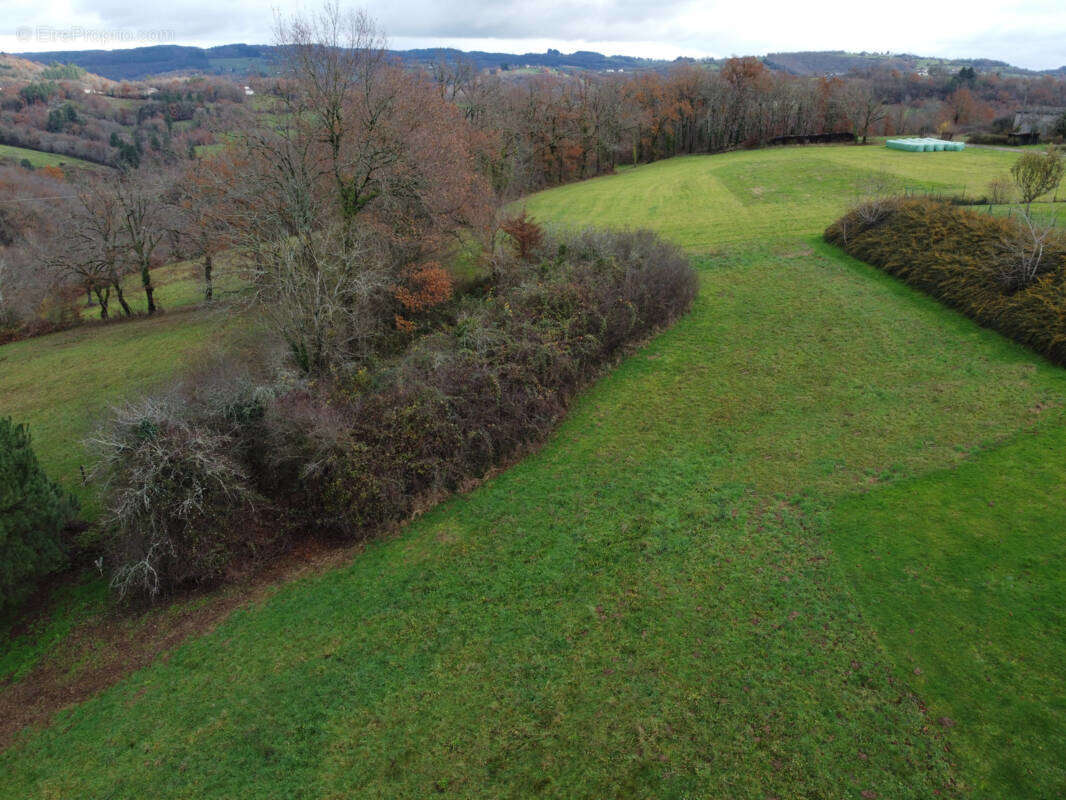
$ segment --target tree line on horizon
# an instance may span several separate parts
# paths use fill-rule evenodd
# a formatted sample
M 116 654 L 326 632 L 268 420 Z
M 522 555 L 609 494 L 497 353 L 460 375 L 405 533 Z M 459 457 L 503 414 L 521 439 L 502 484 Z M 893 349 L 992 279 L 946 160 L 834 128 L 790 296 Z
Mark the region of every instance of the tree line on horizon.
M 846 132 L 863 141 L 872 135 L 950 135 L 1002 123 L 1017 104 L 1066 106 L 1066 81 L 1048 76 L 1009 79 L 965 67 L 953 75 L 922 76 L 888 69 L 841 77 L 805 77 L 772 70 L 756 58 L 732 58 L 715 70 L 683 62 L 664 72 L 514 76 L 481 70 L 462 57 L 413 71 L 396 61 L 379 38 L 365 52 L 387 89 L 373 128 L 358 132 L 374 143 L 359 164 L 344 164 L 333 171 L 355 170 L 363 184 L 350 200 L 356 206 L 383 206 L 399 164 L 444 175 L 437 156 L 461 146 L 466 188 L 482 182 L 475 205 L 487 208 L 533 191 L 611 172 L 619 165 L 645 163 L 672 156 L 765 146 L 780 137 Z M 0 183 L 10 201 L 0 205 L 0 327 L 10 332 L 46 314 L 52 319 L 28 330 L 40 331 L 81 318 L 66 308 L 78 294 L 88 297 L 103 317 L 132 314 L 121 279 L 132 272 L 141 275 L 148 311 L 155 311 L 151 269 L 169 261 L 199 257 L 204 262 L 205 296 L 210 299 L 213 256 L 231 244 L 210 212 L 220 200 L 204 194 L 204 176 L 226 175 L 232 186 L 255 185 L 248 153 L 298 122 L 306 110 L 293 108 L 295 80 L 290 72 L 255 82 L 258 103 L 246 103 L 244 93 L 215 79 L 173 82 L 134 108 L 88 94 L 80 103 L 70 86 L 58 94 L 23 92 L 5 101 L 0 120 L 39 136 L 104 138 L 111 132 L 109 157 L 120 169 L 94 174 L 0 166 Z M 263 203 L 264 193 L 234 200 L 232 187 L 220 206 L 234 208 L 246 200 Z M 195 143 L 219 142 L 211 156 L 197 153 Z M 459 209 L 474 195 L 457 191 L 450 201 Z M 418 151 L 401 159 L 396 154 L 399 141 Z M 131 217 L 157 233 L 145 238 Z M 330 57 L 343 58 L 351 50 L 339 45 Z M 132 215 L 128 206 L 135 201 L 144 206 Z M 329 129 L 329 119 L 314 122 Z

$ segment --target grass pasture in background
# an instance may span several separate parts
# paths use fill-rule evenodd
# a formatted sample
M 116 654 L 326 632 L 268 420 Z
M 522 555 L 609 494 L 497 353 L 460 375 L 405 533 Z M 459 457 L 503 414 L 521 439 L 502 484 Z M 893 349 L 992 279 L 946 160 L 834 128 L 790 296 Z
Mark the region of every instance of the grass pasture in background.
M 25 148 L 0 144 L 0 159 L 8 159 L 18 166 L 25 159 L 35 168 L 51 166 L 62 167 L 73 167 L 96 170 L 106 170 L 107 167 L 70 156 L 56 154 Z
M 156 304 L 165 311 L 184 310 L 204 303 L 203 265 L 199 259 L 172 263 L 153 269 L 151 273 Z M 240 292 L 245 285 L 229 266 L 226 254 L 215 256 L 213 270 L 214 300 L 227 299 Z M 134 313 L 145 314 L 148 310 L 140 273 L 131 273 L 122 280 L 123 294 Z M 85 320 L 99 320 L 99 308 L 94 299 L 92 304 L 84 304 L 80 312 Z M 112 318 L 121 318 L 122 311 L 113 293 L 108 308 Z
M 915 192 L 984 194 L 989 181 L 1008 173 L 1017 154 L 991 150 L 968 150 L 960 152 L 907 153 L 874 146 L 812 146 L 736 152 L 722 155 L 680 157 L 558 188 L 529 197 L 522 202 L 532 215 L 559 224 L 648 227 L 694 251 L 706 251 L 726 244 L 818 234 L 871 187 L 902 188 Z
M 1066 586 L 1062 443 L 1066 424 L 1066 372 L 820 241 L 820 235 L 870 174 L 972 192 L 1009 168 L 1013 155 L 996 151 L 910 154 L 869 147 L 816 147 L 680 158 L 541 193 L 525 201 L 534 216 L 564 224 L 652 227 L 697 253 L 701 290 L 692 313 L 633 354 L 585 394 L 543 449 L 468 494 L 453 498 L 336 569 L 289 584 L 158 662 L 21 737 L 0 756 L 0 795 L 46 797 L 386 797 L 467 796 L 826 798 L 1053 797 L 1066 792 L 1061 762 L 1064 722 L 1061 597 Z M 51 653 L 20 638 L 4 670 L 24 673 Z
M 82 327 L 0 346 L 0 386 L 0 414 L 28 424 L 38 457 L 48 473 L 91 504 L 91 494 L 82 488 L 81 469 L 92 465 L 82 443 L 103 411 L 110 405 L 153 388 L 171 377 L 188 356 L 222 334 L 226 313 L 208 310 L 167 313 L 151 318 Z

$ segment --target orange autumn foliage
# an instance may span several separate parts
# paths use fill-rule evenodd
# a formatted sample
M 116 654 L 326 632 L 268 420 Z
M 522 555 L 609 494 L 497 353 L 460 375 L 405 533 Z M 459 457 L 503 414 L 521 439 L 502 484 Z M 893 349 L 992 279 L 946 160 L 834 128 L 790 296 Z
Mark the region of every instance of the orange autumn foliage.
M 528 216 L 524 209 L 520 214 L 502 222 L 500 227 L 503 232 L 512 238 L 515 244 L 519 258 L 524 261 L 531 260 L 533 252 L 539 247 L 543 238 L 543 229 Z
M 445 269 L 435 262 L 430 262 L 418 268 L 409 275 L 404 284 L 395 288 L 395 297 L 407 311 L 420 312 L 436 306 L 448 300 L 452 295 L 454 284 L 453 278 Z M 403 329 L 399 322 L 401 318 L 397 317 L 397 326 Z

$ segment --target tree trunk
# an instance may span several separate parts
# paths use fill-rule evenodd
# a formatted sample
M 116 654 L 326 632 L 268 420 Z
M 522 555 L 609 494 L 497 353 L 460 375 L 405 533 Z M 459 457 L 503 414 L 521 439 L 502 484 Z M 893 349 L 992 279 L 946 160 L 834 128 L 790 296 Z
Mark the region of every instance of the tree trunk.
M 204 256 L 203 265 L 204 283 L 205 281 L 204 292 L 204 300 L 209 303 L 213 300 L 213 257 L 210 252 L 206 252 Z
M 149 315 L 153 315 L 158 310 L 154 298 L 154 287 L 151 280 L 150 270 L 147 264 L 143 264 L 141 271 L 142 284 L 146 295 L 147 307 L 147 311 Z
M 127 317 L 132 316 L 132 311 L 124 296 L 123 292 L 121 288 L 120 281 L 116 280 L 112 283 L 113 290 L 115 290 L 116 296 L 123 311 Z
M 92 290 L 96 295 L 100 310 L 100 319 L 105 320 L 109 319 L 108 301 L 109 301 L 110 288 L 106 286 L 93 286 Z

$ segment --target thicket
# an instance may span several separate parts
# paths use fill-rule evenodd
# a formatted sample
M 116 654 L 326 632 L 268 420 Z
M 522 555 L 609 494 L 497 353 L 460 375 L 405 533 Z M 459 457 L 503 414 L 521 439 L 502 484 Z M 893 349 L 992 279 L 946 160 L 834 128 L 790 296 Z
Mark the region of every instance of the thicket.
M 13 423 L 10 418 L 0 418 L 0 611 L 22 600 L 33 591 L 40 579 L 64 565 L 67 557 L 61 533 L 75 511 L 74 503 L 42 470 L 32 449 L 30 434 L 24 425 Z
M 1007 218 L 976 212 L 926 198 L 895 198 L 865 202 L 855 207 L 826 230 L 825 239 L 862 260 L 880 268 L 987 326 L 1061 364 L 1066 366 L 1066 236 L 1049 224 L 1041 224 L 1025 214 Z
M 688 308 L 696 292 L 695 275 L 683 254 L 650 233 L 585 233 L 561 236 L 523 236 L 520 243 L 496 250 L 487 284 L 454 300 L 439 324 L 392 357 L 368 362 L 361 356 L 310 375 L 299 370 L 289 349 L 281 367 L 244 359 L 190 376 L 168 396 L 125 409 L 99 439 L 110 526 L 107 536 L 107 559 L 116 589 L 145 596 L 218 579 L 242 554 L 271 553 L 279 541 L 311 530 L 349 539 L 362 538 L 475 479 L 545 437 L 579 389 L 626 347 L 674 320 Z M 255 532 L 273 530 L 270 541 Z

